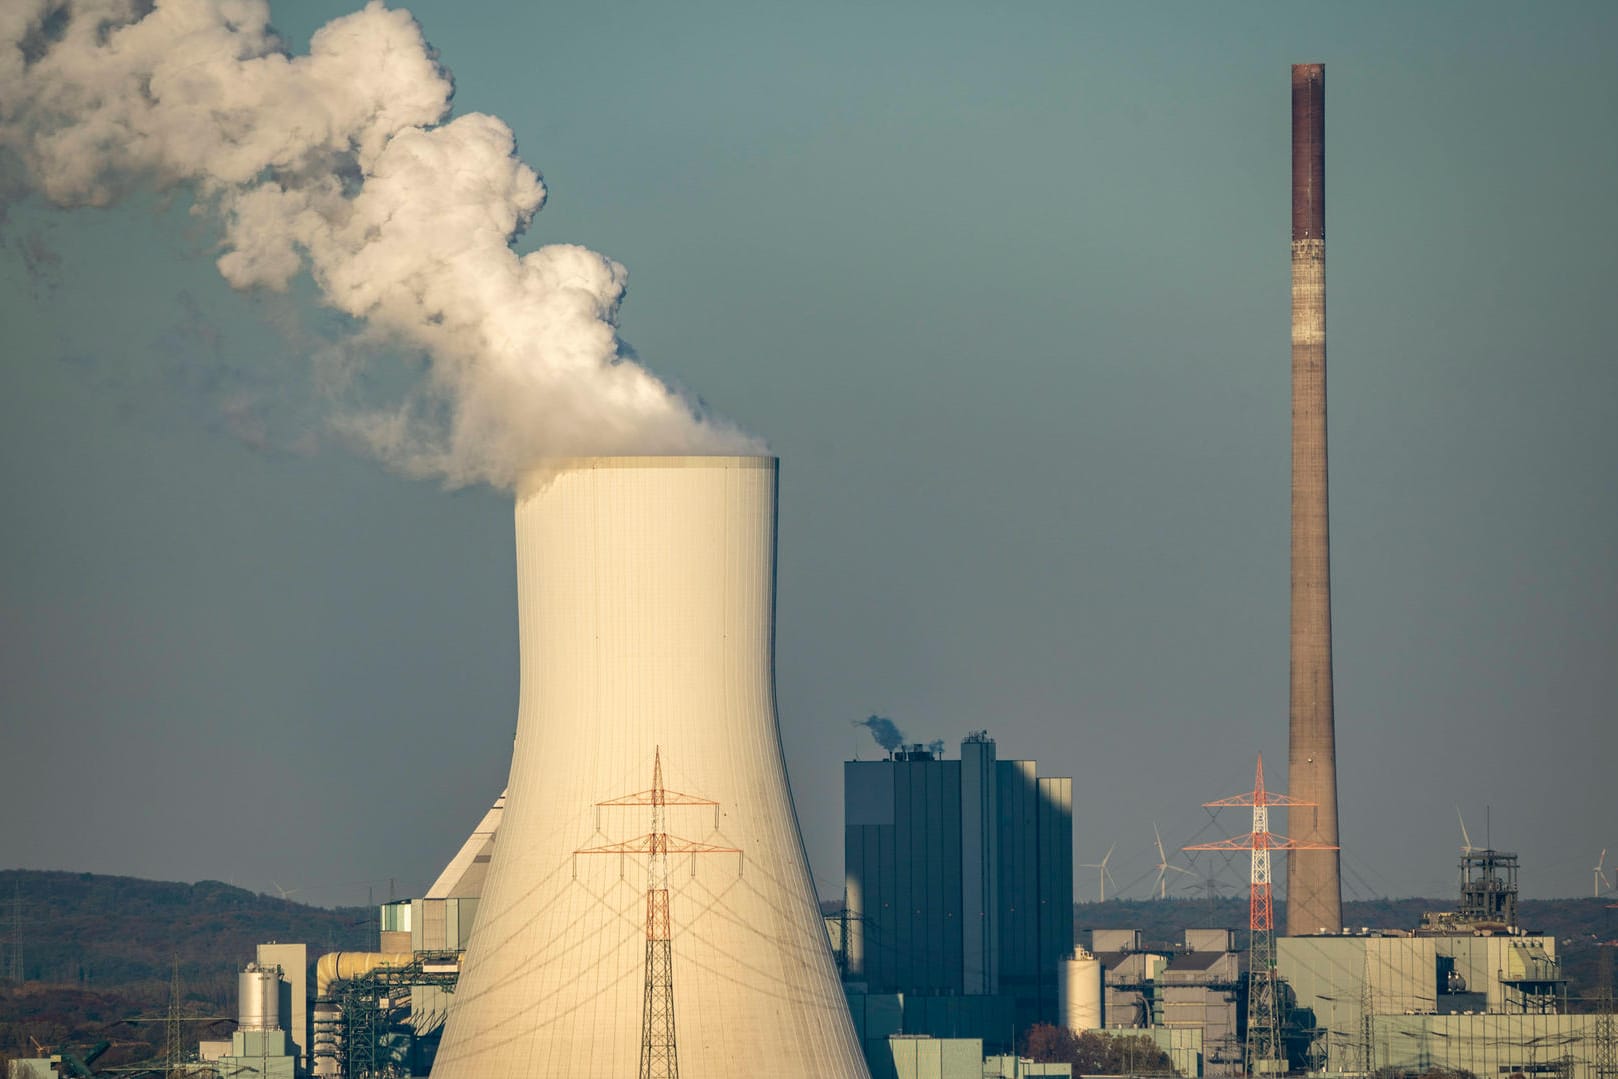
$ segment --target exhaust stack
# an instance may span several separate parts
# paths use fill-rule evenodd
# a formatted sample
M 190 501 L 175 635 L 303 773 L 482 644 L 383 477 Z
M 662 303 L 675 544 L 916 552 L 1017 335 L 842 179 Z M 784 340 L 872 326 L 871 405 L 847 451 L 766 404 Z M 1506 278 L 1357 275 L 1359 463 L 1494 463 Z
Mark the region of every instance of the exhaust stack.
M 1288 810 L 1288 832 L 1296 841 L 1337 846 L 1338 840 L 1332 665 L 1327 466 L 1324 150 L 1324 67 L 1319 63 L 1292 66 L 1292 208 L 1291 283 L 1292 437 L 1289 794 L 1314 806 Z M 1287 865 L 1286 932 L 1288 936 L 1341 931 L 1340 852 L 1334 849 L 1290 852 Z

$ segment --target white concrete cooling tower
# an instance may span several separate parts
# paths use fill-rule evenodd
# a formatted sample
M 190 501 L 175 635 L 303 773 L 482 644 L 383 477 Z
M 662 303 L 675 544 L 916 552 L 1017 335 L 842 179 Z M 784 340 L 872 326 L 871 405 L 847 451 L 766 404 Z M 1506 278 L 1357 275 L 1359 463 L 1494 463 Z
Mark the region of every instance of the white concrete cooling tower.
M 765 457 L 622 457 L 573 460 L 520 497 L 516 509 L 521 671 L 519 718 L 508 795 L 461 977 L 433 1074 L 434 1079 L 518 1079 L 665 1074 L 663 1005 L 671 1002 L 678 1069 L 689 1076 L 863 1077 L 867 1074 L 822 927 L 786 777 L 775 712 L 773 670 L 776 461 Z M 661 929 L 654 864 L 659 835 L 666 837 L 667 932 Z M 663 935 L 673 977 L 647 970 Z M 660 757 L 663 796 L 652 797 L 654 757 Z

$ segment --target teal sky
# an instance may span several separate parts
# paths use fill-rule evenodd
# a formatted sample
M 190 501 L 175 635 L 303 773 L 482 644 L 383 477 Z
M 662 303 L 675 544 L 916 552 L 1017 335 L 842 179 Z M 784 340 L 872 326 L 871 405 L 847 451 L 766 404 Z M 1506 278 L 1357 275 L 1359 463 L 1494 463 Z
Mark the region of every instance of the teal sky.
M 1520 851 L 1527 895 L 1587 895 L 1600 849 L 1618 846 L 1618 727 L 1618 209 L 1618 7 L 1608 4 L 1026 4 L 409 4 L 456 80 L 456 110 L 502 116 L 551 195 L 522 244 L 581 242 L 630 267 L 621 331 L 651 369 L 690 388 L 781 454 L 778 674 L 784 740 L 810 858 L 823 895 L 841 889 L 840 761 L 876 747 L 851 721 L 877 711 L 921 742 L 987 727 L 1001 751 L 1074 778 L 1076 862 L 1111 858 L 1117 883 L 1143 896 L 1154 876 L 1153 821 L 1171 843 L 1247 830 L 1234 816 L 1211 827 L 1200 803 L 1248 788 L 1257 751 L 1284 790 L 1286 755 L 1289 63 L 1325 62 L 1332 526 L 1341 812 L 1347 897 L 1452 893 L 1460 807 L 1475 840 Z M 9 205 L 0 254 L 0 488 L 7 501 L 0 553 L 0 865 L 223 880 L 326 904 L 421 890 L 503 785 L 516 712 L 516 645 L 510 497 L 405 480 L 348 451 L 326 426 L 305 357 L 336 331 L 307 286 L 282 297 L 232 293 L 212 266 L 216 235 L 175 193 L 87 212 Z M 280 2 L 273 18 L 295 51 L 344 5 Z M 1235 885 L 1246 868 L 1200 860 Z

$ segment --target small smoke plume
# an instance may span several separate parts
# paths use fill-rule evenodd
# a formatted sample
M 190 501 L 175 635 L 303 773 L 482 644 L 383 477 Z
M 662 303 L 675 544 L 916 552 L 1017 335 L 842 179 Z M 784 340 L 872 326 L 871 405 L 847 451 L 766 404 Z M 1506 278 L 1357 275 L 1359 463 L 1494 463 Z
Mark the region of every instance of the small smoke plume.
M 928 749 L 935 759 L 942 759 L 945 749 L 945 741 L 942 739 L 935 739 L 928 744 Z
M 903 745 L 903 733 L 891 719 L 877 715 L 872 715 L 865 719 L 852 721 L 852 725 L 865 727 L 869 729 L 874 739 L 885 751 L 892 753 Z
M 425 376 L 388 408 L 343 413 L 337 426 L 394 467 L 454 485 L 482 482 L 511 488 L 547 457 L 607 453 L 758 452 L 760 445 L 639 366 L 617 338 L 616 317 L 627 279 L 623 266 L 586 248 L 556 243 L 519 256 L 512 247 L 547 195 L 538 174 L 516 156 L 513 132 L 495 116 L 449 114 L 453 87 L 409 13 L 374 2 L 319 29 L 306 55 L 289 56 L 270 28 L 268 4 L 256 0 L 15 0 L 0 8 L 0 165 L 59 207 L 105 206 L 138 189 L 183 187 L 192 193 L 194 213 L 214 216 L 223 228 L 219 271 L 233 287 L 281 290 L 307 270 L 329 306 L 362 323 L 360 354 L 428 362 Z

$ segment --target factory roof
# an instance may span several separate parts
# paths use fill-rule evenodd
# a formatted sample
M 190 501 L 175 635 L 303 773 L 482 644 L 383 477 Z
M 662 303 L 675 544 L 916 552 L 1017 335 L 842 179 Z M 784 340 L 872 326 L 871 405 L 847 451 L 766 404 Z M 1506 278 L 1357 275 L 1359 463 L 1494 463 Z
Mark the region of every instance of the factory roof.
M 477 897 L 481 895 L 483 881 L 505 805 L 507 791 L 503 790 L 492 806 L 423 897 L 433 899 Z

